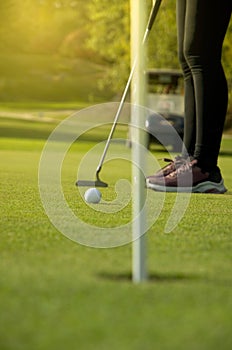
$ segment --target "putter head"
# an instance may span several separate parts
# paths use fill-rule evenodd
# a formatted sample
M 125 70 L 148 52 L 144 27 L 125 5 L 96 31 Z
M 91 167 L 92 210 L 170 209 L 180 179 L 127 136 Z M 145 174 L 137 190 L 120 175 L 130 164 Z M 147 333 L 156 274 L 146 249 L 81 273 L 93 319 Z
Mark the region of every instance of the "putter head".
M 99 174 L 101 170 L 101 166 L 98 166 L 97 170 L 96 171 L 96 179 L 95 181 L 83 180 L 79 180 L 76 182 L 76 186 L 89 187 L 108 187 L 108 184 L 100 180 L 99 175 Z
M 84 180 L 79 180 L 76 182 L 76 186 L 81 187 L 108 187 L 108 184 L 98 179 L 94 181 Z

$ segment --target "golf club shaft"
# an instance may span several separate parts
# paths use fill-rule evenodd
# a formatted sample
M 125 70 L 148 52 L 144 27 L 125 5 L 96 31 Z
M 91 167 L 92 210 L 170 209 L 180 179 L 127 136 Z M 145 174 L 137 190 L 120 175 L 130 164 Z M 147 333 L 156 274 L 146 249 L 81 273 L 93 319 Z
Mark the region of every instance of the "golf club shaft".
M 152 28 L 154 22 L 158 13 L 159 8 L 161 4 L 162 0 L 157 0 L 153 1 L 154 4 L 153 5 L 152 12 L 151 10 L 150 16 L 149 18 L 147 28 L 149 32 Z
M 100 172 L 106 156 L 109 146 L 119 118 L 123 107 L 125 102 L 126 97 L 130 86 L 137 62 L 137 56 L 136 56 L 133 63 L 129 77 L 122 96 L 118 109 L 115 116 L 113 124 L 111 129 L 104 149 L 96 171 L 97 177 Z M 143 39 L 142 44 L 143 45 L 146 43 L 147 39 L 156 17 L 162 0 L 156 0 L 152 8 L 149 18 L 148 22 Z

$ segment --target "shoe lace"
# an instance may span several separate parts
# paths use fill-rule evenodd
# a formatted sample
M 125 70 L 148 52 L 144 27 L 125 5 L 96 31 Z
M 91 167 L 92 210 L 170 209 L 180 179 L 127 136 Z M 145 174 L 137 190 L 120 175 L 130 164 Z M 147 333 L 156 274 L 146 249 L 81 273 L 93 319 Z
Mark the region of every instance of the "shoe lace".
M 192 168 L 196 165 L 197 161 L 198 160 L 194 160 L 190 162 L 188 160 L 184 160 L 183 165 L 176 170 L 173 175 L 175 176 L 179 174 L 182 174 L 188 172 L 192 172 Z
M 179 176 L 179 175 L 184 173 L 188 173 L 192 172 L 192 170 L 193 166 L 198 162 L 195 160 L 191 161 L 191 162 L 185 159 L 184 161 L 183 159 L 183 164 L 177 169 L 170 174 L 171 177 L 175 177 Z
M 185 161 L 185 158 L 179 155 L 175 157 L 174 160 L 169 158 L 162 158 L 159 160 L 163 160 L 165 162 L 177 164 L 181 162 L 181 163 Z

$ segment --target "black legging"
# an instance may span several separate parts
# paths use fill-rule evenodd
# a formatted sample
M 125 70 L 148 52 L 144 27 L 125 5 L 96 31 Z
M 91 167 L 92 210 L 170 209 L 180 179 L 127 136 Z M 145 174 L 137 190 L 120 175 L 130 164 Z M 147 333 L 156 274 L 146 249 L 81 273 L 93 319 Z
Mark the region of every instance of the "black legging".
M 185 119 L 184 142 L 186 148 L 189 155 L 197 159 L 200 167 L 209 171 L 216 168 L 228 103 L 228 92 L 227 83 L 221 62 L 221 54 L 223 42 L 230 19 L 232 4 L 232 0 L 177 0 L 177 13 L 178 45 L 179 59 L 184 74 L 185 88 Z

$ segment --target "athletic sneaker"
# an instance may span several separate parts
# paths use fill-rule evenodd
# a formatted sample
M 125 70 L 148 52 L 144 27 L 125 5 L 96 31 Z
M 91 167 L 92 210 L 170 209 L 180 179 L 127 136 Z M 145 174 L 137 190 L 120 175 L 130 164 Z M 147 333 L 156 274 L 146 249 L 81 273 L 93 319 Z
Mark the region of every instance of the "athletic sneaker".
M 168 175 L 179 168 L 181 166 L 186 163 L 187 160 L 184 157 L 180 156 L 176 156 L 174 159 L 174 160 L 166 158 L 161 159 L 166 162 L 169 162 L 169 164 L 159 170 L 153 175 L 147 177 L 147 180 L 151 180 L 151 182 L 155 180 L 156 178 L 163 177 Z
M 184 163 L 176 170 L 172 172 L 165 176 L 155 177 L 148 177 L 146 181 L 147 187 L 157 191 L 176 192 L 182 192 L 205 193 L 210 193 L 221 194 L 227 191 L 224 186 L 224 182 L 221 176 L 220 170 L 218 167 L 215 171 L 209 172 L 204 171 L 199 167 L 197 165 L 197 160 L 192 160 L 194 161 Z

